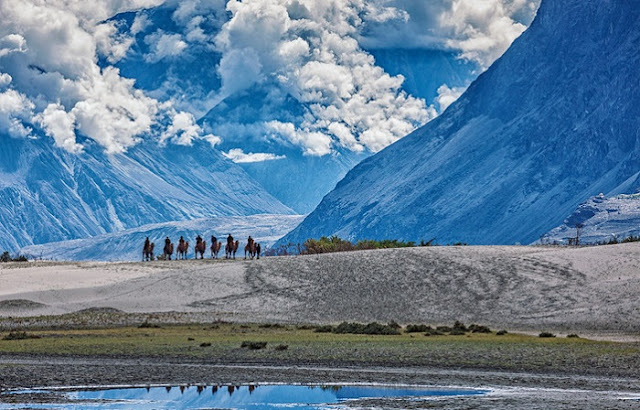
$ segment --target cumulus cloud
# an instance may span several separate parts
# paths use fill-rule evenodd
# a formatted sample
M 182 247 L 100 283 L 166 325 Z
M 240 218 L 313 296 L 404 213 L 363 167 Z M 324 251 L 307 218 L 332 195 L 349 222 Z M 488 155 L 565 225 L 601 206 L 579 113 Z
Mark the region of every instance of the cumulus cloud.
M 4 72 L 0 77 L 1 86 L 8 89 L 0 94 L 0 130 L 14 136 L 29 136 L 31 131 L 29 125 L 40 127 L 57 145 L 71 152 L 80 152 L 84 148 L 77 142 L 76 133 L 98 142 L 108 153 L 121 153 L 139 142 L 143 137 L 157 132 L 160 137 L 183 144 L 201 138 L 213 143 L 220 140 L 212 135 L 205 135 L 192 117 L 176 111 L 170 103 L 158 101 L 135 87 L 135 81 L 122 77 L 118 69 L 112 66 L 100 67 L 97 60 L 101 56 L 112 63 L 121 59 L 126 55 L 133 40 L 119 31 L 118 23 L 106 20 L 116 14 L 159 5 L 165 0 L 108 0 L 97 2 L 77 0 L 0 0 L 0 14 L 4 18 L 0 28 L 0 67 Z M 176 48 L 158 46 L 154 49 L 157 56 L 174 53 Z M 158 33 L 157 43 L 162 43 L 162 33 Z M 162 124 L 168 122 L 168 127 L 162 131 Z M 139 30 L 145 24 L 138 20 Z
M 223 152 L 223 155 L 231 160 L 236 163 L 252 163 L 284 159 L 287 157 L 283 155 L 278 155 L 270 153 L 246 153 L 241 149 L 232 149 L 227 152 Z
M 181 34 L 171 33 L 166 33 L 160 29 L 155 32 L 145 37 L 145 42 L 148 46 L 149 44 L 150 52 L 145 55 L 145 60 L 149 62 L 154 63 L 166 58 L 175 58 L 181 55 L 188 46 L 187 44 L 183 39 Z
M 320 156 L 328 154 L 338 147 L 360 152 L 366 149 L 375 152 L 397 140 L 434 117 L 437 113 L 422 100 L 411 96 L 402 90 L 403 77 L 391 76 L 375 64 L 373 57 L 361 48 L 357 40 L 364 14 L 379 21 L 398 17 L 397 9 L 374 6 L 383 5 L 383 1 L 376 2 L 331 0 L 322 2 L 302 2 L 295 0 L 257 0 L 249 2 L 231 0 L 226 4 L 231 17 L 216 37 L 216 47 L 223 54 L 218 70 L 222 83 L 219 100 L 255 87 L 270 87 L 279 89 L 305 107 L 306 113 L 296 121 L 283 121 L 276 119 L 264 122 L 265 131 L 272 140 L 283 140 L 301 147 L 306 154 Z
M 459 53 L 461 57 L 477 63 L 481 69 L 485 69 L 502 54 L 510 45 L 526 28 L 534 18 L 541 0 L 436 0 L 432 1 L 416 0 L 387 0 L 386 5 L 399 11 L 397 16 L 381 21 L 374 18 L 367 19 L 361 40 L 364 45 L 371 48 L 431 48 L 452 50 Z
M 438 112 L 442 113 L 462 95 L 466 89 L 465 87 L 455 87 L 451 88 L 445 84 L 437 89 L 438 95 L 436 98 L 436 102 L 438 105 Z

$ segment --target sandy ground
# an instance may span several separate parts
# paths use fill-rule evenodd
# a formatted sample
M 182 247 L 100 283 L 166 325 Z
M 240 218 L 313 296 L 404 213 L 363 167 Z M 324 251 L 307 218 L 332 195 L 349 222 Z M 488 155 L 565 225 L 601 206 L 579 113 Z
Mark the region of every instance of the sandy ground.
M 89 308 L 107 307 L 129 312 L 188 312 L 197 316 L 237 321 L 295 323 L 333 323 L 345 320 L 413 323 L 448 324 L 456 320 L 479 323 L 495 327 L 537 332 L 544 330 L 595 335 L 611 339 L 640 337 L 640 297 L 640 243 L 578 249 L 531 247 L 441 247 L 401 249 L 307 256 L 228 261 L 184 261 L 137 263 L 52 263 L 0 264 L 0 316 L 26 316 L 62 314 Z
M 455 320 L 535 333 L 544 330 L 612 340 L 640 341 L 640 324 L 637 320 L 640 302 L 640 243 L 612 246 L 579 249 L 532 247 L 436 247 L 232 261 L 184 261 L 141 263 L 56 263 L 0 264 L 0 318 L 13 317 L 16 325 L 23 325 L 21 317 L 70 313 L 84 309 L 109 308 L 140 314 L 140 319 L 154 311 L 159 321 L 207 321 L 222 319 L 238 322 L 333 323 L 343 321 L 397 321 L 401 323 L 449 324 Z M 359 403 L 362 408 L 451 408 L 468 409 L 577 408 L 584 409 L 639 408 L 640 376 L 601 374 L 573 374 L 562 371 L 552 374 L 507 373 L 493 370 L 412 368 L 399 367 L 391 361 L 384 367 L 330 367 L 301 363 L 283 367 L 277 364 L 237 365 L 150 359 L 32 357 L 0 355 L 0 377 L 8 386 L 136 384 L 145 383 L 179 384 L 192 383 L 218 384 L 260 382 L 333 383 L 354 382 L 396 383 L 491 388 L 493 393 L 480 399 L 451 399 L 420 404 L 406 401 Z M 42 317 L 29 324 L 57 325 L 57 317 Z M 118 317 L 106 309 L 104 317 Z

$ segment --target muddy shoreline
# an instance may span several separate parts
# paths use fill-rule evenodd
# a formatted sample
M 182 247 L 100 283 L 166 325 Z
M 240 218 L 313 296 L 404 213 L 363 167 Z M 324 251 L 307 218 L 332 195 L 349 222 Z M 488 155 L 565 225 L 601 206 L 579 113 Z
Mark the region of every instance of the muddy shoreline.
M 640 378 L 608 374 L 585 375 L 569 371 L 540 373 L 500 371 L 477 369 L 400 366 L 391 359 L 384 365 L 343 365 L 300 361 L 282 366 L 275 362 L 251 363 L 208 363 L 204 361 L 166 358 L 162 359 L 142 357 L 135 358 L 22 355 L 3 355 L 0 359 L 0 371 L 4 393 L 0 395 L 0 402 L 12 402 L 16 397 L 6 394 L 7 390 L 23 388 L 75 386 L 219 386 L 275 383 L 320 385 L 359 383 L 483 388 L 491 390 L 491 394 L 481 397 L 443 399 L 426 403 L 398 400 L 358 402 L 364 407 L 393 408 L 472 408 L 476 409 L 557 408 L 591 408 L 596 409 L 619 408 L 636 408 L 638 401 L 629 399 L 640 398 Z

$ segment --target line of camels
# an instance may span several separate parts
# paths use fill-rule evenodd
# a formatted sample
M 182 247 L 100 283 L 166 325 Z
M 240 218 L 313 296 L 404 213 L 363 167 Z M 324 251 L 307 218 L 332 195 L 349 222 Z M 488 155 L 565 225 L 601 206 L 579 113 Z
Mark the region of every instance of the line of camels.
M 142 261 L 165 260 L 172 260 L 175 248 L 176 252 L 176 260 L 184 260 L 188 259 L 189 242 L 180 237 L 177 247 L 174 244 L 168 237 L 166 237 L 162 255 L 154 256 L 155 243 L 149 241 L 147 236 L 142 251 Z M 245 249 L 245 259 L 260 259 L 261 249 L 261 245 L 249 236 Z M 233 241 L 233 236 L 229 235 L 225 247 L 225 259 L 236 259 L 236 254 L 240 244 L 238 240 Z M 194 246 L 195 254 L 195 259 L 198 259 L 198 254 L 202 260 L 207 249 L 207 243 L 198 235 Z M 222 244 L 215 236 L 211 237 L 210 255 L 211 259 L 218 259 Z

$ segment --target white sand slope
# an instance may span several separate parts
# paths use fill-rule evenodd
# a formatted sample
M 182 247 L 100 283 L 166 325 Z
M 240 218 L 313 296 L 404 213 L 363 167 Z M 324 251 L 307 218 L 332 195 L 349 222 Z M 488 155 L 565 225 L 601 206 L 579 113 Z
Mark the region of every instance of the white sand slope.
M 514 329 L 633 334 L 640 331 L 640 297 L 640 243 L 587 248 L 499 247 L 442 247 L 384 250 L 310 256 L 270 258 L 251 261 L 194 261 L 139 263 L 54 263 L 0 264 L 0 316 L 25 316 L 66 313 L 93 307 L 112 307 L 128 312 L 199 312 L 213 318 L 241 321 L 318 322 L 393 320 L 403 323 L 448 323 L 458 320 Z

